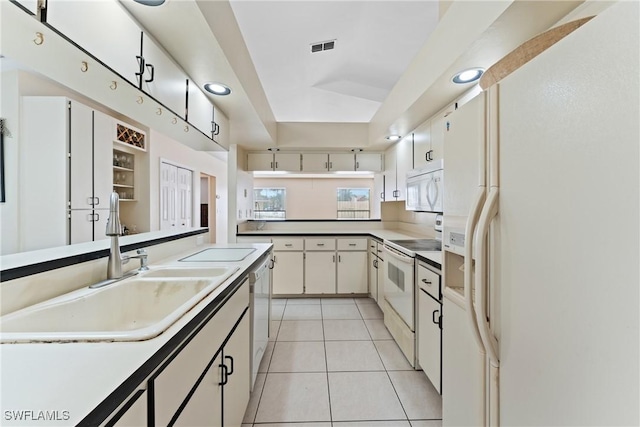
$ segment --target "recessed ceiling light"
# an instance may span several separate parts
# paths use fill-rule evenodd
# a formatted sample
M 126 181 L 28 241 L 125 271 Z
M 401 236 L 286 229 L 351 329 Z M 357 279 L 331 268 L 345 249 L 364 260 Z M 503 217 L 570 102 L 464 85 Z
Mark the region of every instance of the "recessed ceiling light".
M 390 135 L 386 137 L 386 139 L 392 141 L 396 141 L 401 139 L 401 136 L 399 135 Z
M 231 93 L 231 89 L 225 85 L 220 83 L 212 82 L 214 83 L 205 83 L 204 85 L 204 89 L 209 92 L 215 95 L 219 95 L 221 96 L 228 95 Z
M 476 81 L 483 75 L 484 69 L 482 68 L 471 68 L 462 71 L 453 76 L 452 82 L 458 84 L 464 84 Z
M 148 6 L 159 6 L 165 3 L 165 0 L 133 0 L 136 2 L 143 5 Z

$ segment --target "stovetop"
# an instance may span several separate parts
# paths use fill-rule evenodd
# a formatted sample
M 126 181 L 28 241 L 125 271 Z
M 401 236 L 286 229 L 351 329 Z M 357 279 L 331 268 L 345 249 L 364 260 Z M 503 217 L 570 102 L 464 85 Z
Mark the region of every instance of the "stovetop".
M 427 251 L 441 251 L 442 241 L 435 239 L 417 239 L 413 240 L 392 240 L 388 242 L 394 245 L 398 246 L 412 252 Z

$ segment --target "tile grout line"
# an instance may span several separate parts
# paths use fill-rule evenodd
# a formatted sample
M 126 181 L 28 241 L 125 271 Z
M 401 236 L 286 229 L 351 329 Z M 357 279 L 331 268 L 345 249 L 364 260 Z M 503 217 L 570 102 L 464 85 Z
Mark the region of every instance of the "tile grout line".
M 325 363 L 327 387 L 328 396 L 329 412 L 329 422 L 332 427 L 333 425 L 333 420 L 331 398 L 330 385 L 329 381 L 328 360 L 326 346 L 326 340 L 324 322 L 324 317 L 322 307 L 323 307 L 321 298 L 320 300 L 321 308 L 321 319 L 323 338 L 323 344 L 325 359 Z

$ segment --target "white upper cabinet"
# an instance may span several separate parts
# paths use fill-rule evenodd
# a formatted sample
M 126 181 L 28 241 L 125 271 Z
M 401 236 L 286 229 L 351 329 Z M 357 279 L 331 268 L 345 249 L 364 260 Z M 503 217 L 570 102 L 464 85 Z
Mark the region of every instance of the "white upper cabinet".
M 273 153 L 248 153 L 248 157 L 247 168 L 248 171 L 272 171 L 274 166 Z
M 224 148 L 228 149 L 230 144 L 229 137 L 229 120 L 224 113 L 220 110 L 214 105 L 214 109 L 213 118 L 214 123 L 212 133 L 213 140 Z
M 301 171 L 301 167 L 300 162 L 301 155 L 297 153 L 275 153 L 274 158 L 274 170 L 279 171 L 292 171 L 297 172 Z
M 142 50 L 144 61 L 144 73 L 142 77 L 142 89 L 168 108 L 181 117 L 185 116 L 186 83 L 187 75 L 182 70 L 160 46 L 152 39 L 147 34 L 143 34 Z
M 213 106 L 207 97 L 193 81 L 189 81 L 188 98 L 188 114 L 187 121 L 208 136 L 211 137 L 213 128 L 213 114 L 214 116 Z
M 137 87 L 139 82 L 136 74 L 139 70 L 139 63 L 136 57 L 141 55 L 141 39 L 142 31 L 136 23 L 126 12 L 119 2 L 114 1 L 58 0 L 48 1 L 47 12 L 47 22 L 74 42 L 90 53 Z
M 414 132 L 414 138 L 413 157 L 414 161 L 413 166 L 414 169 L 421 169 L 427 166 L 429 162 L 427 159 L 429 155 L 435 161 L 435 151 L 432 147 L 431 130 L 431 120 L 428 120 L 420 125 Z M 440 158 L 442 157 L 441 151 L 439 154 Z M 433 151 L 429 153 L 432 149 Z
M 327 172 L 329 163 L 329 155 L 325 153 L 321 154 L 317 153 L 302 153 L 302 172 Z
M 353 153 L 335 153 L 333 154 L 329 154 L 329 171 L 355 171 L 355 159 Z
M 406 180 L 407 172 L 412 169 L 413 161 L 413 147 L 411 135 L 408 135 L 392 147 L 385 152 L 385 168 L 384 175 L 385 179 L 384 188 L 384 201 L 401 201 L 406 199 Z
M 383 161 L 382 154 L 378 153 L 356 153 L 355 158 L 355 171 L 364 171 L 379 172 L 383 171 Z

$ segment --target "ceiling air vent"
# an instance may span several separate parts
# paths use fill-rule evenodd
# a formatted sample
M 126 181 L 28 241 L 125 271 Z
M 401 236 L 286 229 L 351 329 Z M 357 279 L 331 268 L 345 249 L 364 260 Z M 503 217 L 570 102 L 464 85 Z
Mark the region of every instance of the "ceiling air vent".
M 311 44 L 311 53 L 314 53 L 334 49 L 335 45 L 335 40 L 336 39 L 332 40 L 321 42 Z

